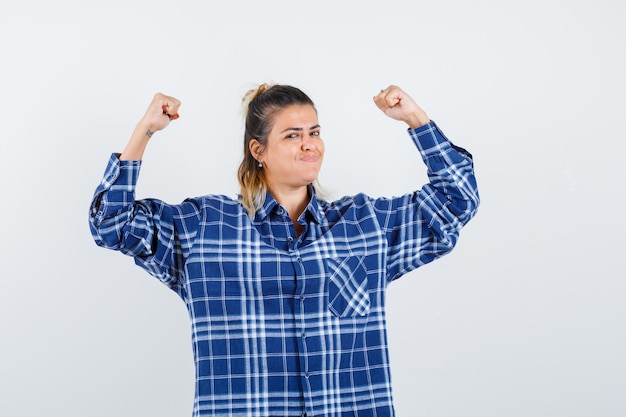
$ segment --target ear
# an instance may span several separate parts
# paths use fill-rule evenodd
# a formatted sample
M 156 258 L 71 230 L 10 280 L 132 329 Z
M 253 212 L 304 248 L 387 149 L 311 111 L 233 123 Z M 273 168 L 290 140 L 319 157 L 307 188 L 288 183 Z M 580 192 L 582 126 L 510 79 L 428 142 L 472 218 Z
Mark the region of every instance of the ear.
M 258 160 L 262 154 L 264 149 L 264 146 L 256 139 L 251 139 L 249 143 L 249 149 L 253 157 Z

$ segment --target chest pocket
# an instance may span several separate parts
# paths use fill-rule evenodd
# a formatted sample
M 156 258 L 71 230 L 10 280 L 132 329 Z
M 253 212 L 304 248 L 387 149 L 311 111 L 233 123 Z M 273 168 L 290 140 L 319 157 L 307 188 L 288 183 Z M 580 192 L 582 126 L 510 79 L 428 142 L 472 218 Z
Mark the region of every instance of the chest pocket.
M 327 259 L 327 266 L 329 274 L 328 289 L 328 295 L 329 299 L 328 306 L 329 310 L 337 317 L 350 317 L 358 315 L 363 316 L 368 315 L 370 304 L 368 289 L 367 272 L 363 264 L 363 257 L 352 256 L 343 260 Z

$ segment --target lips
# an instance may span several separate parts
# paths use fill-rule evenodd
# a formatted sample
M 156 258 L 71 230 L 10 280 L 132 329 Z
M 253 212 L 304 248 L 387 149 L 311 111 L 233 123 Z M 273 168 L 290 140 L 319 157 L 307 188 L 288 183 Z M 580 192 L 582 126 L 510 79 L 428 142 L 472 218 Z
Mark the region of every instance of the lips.
M 303 162 L 316 162 L 319 160 L 319 156 L 313 155 L 309 155 L 304 157 L 301 159 Z

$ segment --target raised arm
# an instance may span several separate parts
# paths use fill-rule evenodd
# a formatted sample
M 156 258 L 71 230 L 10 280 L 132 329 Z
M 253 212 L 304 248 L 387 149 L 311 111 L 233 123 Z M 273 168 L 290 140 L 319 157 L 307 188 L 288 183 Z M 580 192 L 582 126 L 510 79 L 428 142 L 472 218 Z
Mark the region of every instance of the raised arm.
M 90 207 L 89 224 L 92 235 L 97 245 L 119 251 L 134 258 L 136 263 L 176 291 L 182 291 L 177 279 L 183 275 L 184 261 L 195 235 L 199 218 L 199 207 L 196 201 L 188 200 L 178 205 L 171 205 L 156 199 L 135 200 L 135 188 L 142 162 L 142 155 L 153 133 L 163 129 L 174 119 L 178 118 L 179 101 L 159 93 L 155 95 L 145 114 L 136 127 L 123 153 L 111 155 L 102 180 L 96 189 Z
M 385 231 L 388 243 L 388 280 L 392 280 L 451 251 L 457 242 L 460 230 L 475 214 L 479 204 L 479 198 L 471 154 L 464 149 L 452 144 L 439 128 L 411 98 L 397 86 L 390 86 L 374 97 L 374 102 L 388 117 L 408 123 L 409 134 L 417 147 L 427 168 L 429 182 L 415 192 L 391 199 L 380 198 L 375 201 L 375 209 L 379 223 Z

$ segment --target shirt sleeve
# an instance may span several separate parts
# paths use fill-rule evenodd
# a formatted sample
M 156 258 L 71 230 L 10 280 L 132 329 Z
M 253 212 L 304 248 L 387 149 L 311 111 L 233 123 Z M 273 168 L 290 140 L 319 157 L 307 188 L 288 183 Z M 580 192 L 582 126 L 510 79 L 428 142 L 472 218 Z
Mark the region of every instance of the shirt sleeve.
M 408 272 L 450 252 L 456 244 L 460 230 L 475 214 L 479 205 L 479 197 L 471 153 L 452 144 L 433 121 L 416 129 L 409 129 L 409 134 L 417 147 L 427 168 L 429 182 L 423 186 L 421 190 L 395 198 L 379 198 L 374 201 L 375 209 L 378 220 L 388 240 L 387 267 L 388 281 L 394 280 Z
M 170 205 L 156 199 L 135 200 L 135 189 L 142 161 L 120 161 L 118 154 L 111 154 L 103 179 L 95 191 L 90 207 L 89 222 L 91 233 L 97 245 L 119 251 L 134 258 L 136 263 L 165 284 L 180 293 L 180 279 L 183 273 L 184 263 L 196 234 L 200 213 L 199 205 L 193 200 L 187 200 L 179 205 Z

